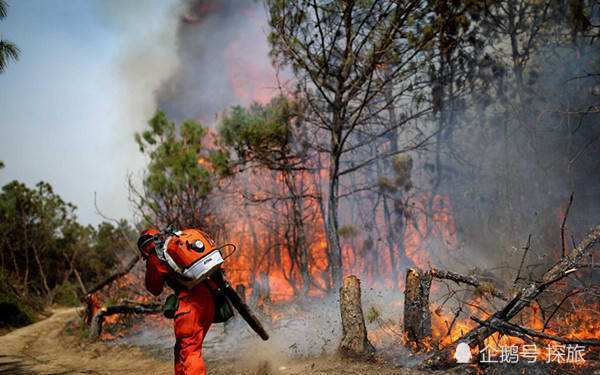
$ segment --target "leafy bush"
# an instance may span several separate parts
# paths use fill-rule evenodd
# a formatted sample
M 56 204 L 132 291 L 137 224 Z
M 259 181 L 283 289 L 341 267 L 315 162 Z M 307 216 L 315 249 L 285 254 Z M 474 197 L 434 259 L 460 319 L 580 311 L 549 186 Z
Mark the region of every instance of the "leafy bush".
M 33 309 L 21 300 L 18 296 L 8 285 L 5 274 L 0 269 L 0 328 L 9 327 L 19 327 L 30 324 L 35 321 L 35 313 Z
M 371 305 L 367 311 L 365 318 L 368 323 L 372 323 L 376 321 L 380 318 L 381 314 L 378 307 Z
M 65 306 L 78 306 L 80 303 L 78 296 L 76 287 L 72 283 L 67 282 L 57 286 L 54 291 L 54 303 Z
M 30 318 L 34 316 L 30 312 L 42 309 L 49 303 L 55 302 L 63 305 L 72 306 L 79 304 L 76 274 L 79 274 L 84 285 L 92 285 L 105 278 L 119 267 L 122 259 L 130 256 L 130 248 L 136 237 L 135 231 L 125 220 L 115 223 L 101 223 L 95 228 L 89 225 L 84 226 L 78 222 L 75 213 L 75 206 L 66 202 L 54 192 L 50 184 L 41 181 L 32 188 L 18 181 L 12 181 L 0 189 L 0 232 L 4 241 L 0 241 L 1 274 L 0 299 L 2 306 L 2 324 L 24 324 L 33 319 L 27 319 L 21 312 Z

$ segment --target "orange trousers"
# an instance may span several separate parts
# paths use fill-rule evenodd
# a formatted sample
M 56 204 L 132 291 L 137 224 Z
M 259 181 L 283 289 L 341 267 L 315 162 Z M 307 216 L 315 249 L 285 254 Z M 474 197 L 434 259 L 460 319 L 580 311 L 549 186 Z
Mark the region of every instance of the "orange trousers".
M 215 310 L 214 301 L 211 293 L 205 283 L 202 283 L 189 290 L 182 290 L 179 294 L 179 305 L 174 320 L 174 327 L 176 340 L 175 349 L 175 375 L 206 375 L 206 369 L 204 361 L 202 357 L 202 347 L 203 341 L 214 318 Z

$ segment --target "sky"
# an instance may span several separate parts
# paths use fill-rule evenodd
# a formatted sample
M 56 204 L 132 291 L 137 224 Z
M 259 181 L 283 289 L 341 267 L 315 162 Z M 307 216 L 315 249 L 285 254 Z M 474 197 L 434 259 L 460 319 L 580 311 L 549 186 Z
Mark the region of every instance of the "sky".
M 16 179 L 32 186 L 39 181 L 48 181 L 63 199 L 76 204 L 78 217 L 83 224 L 95 224 L 102 221 L 94 206 L 94 192 L 102 213 L 113 218 L 132 218 L 131 206 L 128 200 L 127 178 L 129 174 L 140 177 L 145 161 L 133 140 L 133 132 L 141 130 L 155 109 L 154 91 L 172 72 L 176 63 L 173 59 L 175 47 L 174 7 L 173 1 L 99 0 L 9 0 L 8 16 L 0 22 L 0 36 L 17 44 L 21 51 L 20 60 L 10 64 L 0 78 L 0 158 L 6 166 L 0 173 L 0 185 Z

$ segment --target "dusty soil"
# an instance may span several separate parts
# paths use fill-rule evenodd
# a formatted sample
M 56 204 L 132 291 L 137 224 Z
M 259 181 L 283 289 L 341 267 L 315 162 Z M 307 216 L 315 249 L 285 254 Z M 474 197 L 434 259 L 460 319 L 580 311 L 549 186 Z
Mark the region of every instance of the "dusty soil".
M 69 321 L 77 318 L 78 308 L 62 308 L 54 310 L 51 317 L 26 327 L 18 329 L 0 337 L 0 374 L 114 374 L 172 374 L 172 366 L 170 361 L 153 358 L 146 352 L 137 347 L 123 345 L 115 346 L 100 342 L 90 343 L 76 334 L 65 334 L 65 326 Z M 246 358 L 236 360 L 233 364 L 226 361 L 208 361 L 208 373 L 215 375 L 249 374 L 255 375 L 346 374 L 410 375 L 423 373 L 413 370 L 396 368 L 384 364 L 347 362 L 335 357 L 322 357 L 302 360 L 285 358 L 273 358 L 268 362 L 263 359 L 254 358 L 249 352 Z
M 173 373 L 171 360 L 164 354 L 131 344 L 100 342 L 90 343 L 84 336 L 84 332 L 66 332 L 70 322 L 78 320 L 79 308 L 57 308 L 50 317 L 29 326 L 15 330 L 0 337 L 0 374 L 30 375 L 45 374 L 59 375 L 82 374 L 139 374 L 148 375 Z M 208 375 L 303 375 L 307 374 L 324 375 L 342 374 L 357 375 L 414 375 L 431 374 L 412 369 L 395 367 L 381 361 L 370 363 L 345 361 L 337 357 L 324 355 L 302 359 L 293 359 L 285 355 L 275 353 L 258 341 L 252 347 L 247 347 L 232 361 L 216 354 L 225 352 L 223 347 L 216 346 L 214 341 L 206 344 Z M 600 366 L 591 366 L 583 370 L 545 367 L 540 364 L 533 367 L 502 367 L 485 369 L 483 373 L 496 375 L 515 374 L 600 374 Z M 474 374 L 478 372 L 472 367 L 458 367 L 450 371 L 437 372 L 437 374 Z
M 77 318 L 78 309 L 72 308 L 54 310 L 52 316 L 39 322 L 13 331 L 0 337 L 0 373 L 16 374 L 166 374 L 171 372 L 170 364 L 157 361 L 149 357 L 137 348 L 112 347 L 101 343 L 87 344 L 77 335 L 69 335 L 64 332 L 65 325 L 70 320 Z

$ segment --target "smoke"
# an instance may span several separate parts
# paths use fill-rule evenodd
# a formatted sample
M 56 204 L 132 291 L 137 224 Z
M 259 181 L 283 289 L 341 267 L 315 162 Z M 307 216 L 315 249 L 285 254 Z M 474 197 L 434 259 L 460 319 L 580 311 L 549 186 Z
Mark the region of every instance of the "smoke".
M 263 362 L 268 362 L 274 366 L 289 364 L 291 358 L 305 358 L 336 353 L 342 333 L 339 300 L 334 295 L 316 301 L 309 300 L 304 303 L 286 305 L 283 310 L 277 310 L 277 317 L 272 319 L 260 313 L 260 309 L 254 308 L 271 337 L 268 341 L 262 341 L 238 314 L 225 324 L 213 324 L 208 332 L 203 345 L 203 355 L 206 361 L 219 363 L 219 367 L 230 363 L 237 368 L 256 368 Z M 389 322 L 397 323 L 400 319 L 402 299 L 398 291 L 363 291 L 362 304 L 365 311 L 376 309 L 379 315 L 376 321 L 367 321 L 367 329 L 375 335 L 369 338 L 379 349 L 389 348 L 396 354 L 395 359 L 407 366 L 409 358 L 398 346 L 401 337 L 398 329 L 380 330 L 381 326 L 391 326 Z M 172 361 L 174 340 L 171 322 L 160 318 L 145 321 L 120 339 L 115 340 L 114 344 L 135 345 L 165 360 Z
M 158 107 L 166 112 L 169 117 L 177 121 L 189 118 L 200 120 L 204 125 L 212 125 L 217 115 L 232 106 L 240 104 L 247 105 L 254 101 L 265 102 L 277 93 L 276 71 L 272 68 L 268 55 L 269 48 L 266 38 L 266 13 L 260 2 L 241 0 L 228 1 L 197 0 L 184 2 L 184 11 L 178 21 L 176 36 L 177 40 L 177 56 L 179 67 L 169 80 L 163 83 L 157 92 Z
M 449 195 L 464 252 L 463 267 L 496 267 L 519 262 L 522 254 L 521 248 L 532 234 L 532 250 L 525 264 L 553 262 L 560 253 L 560 227 L 570 194 L 574 192 L 574 202 L 567 221 L 568 246 L 582 238 L 588 229 L 600 222 L 600 174 L 597 139 L 600 135 L 598 127 L 593 125 L 597 115 L 588 111 L 598 100 L 593 96 L 596 79 L 578 79 L 594 69 L 591 57 L 598 52 L 593 48 L 587 47 L 576 53 L 548 48 L 537 53 L 525 71 L 524 88 L 521 92 L 515 88 L 505 96 L 498 94 L 490 106 L 477 108 L 475 103 L 460 111 L 442 141 L 440 167 L 436 172 L 442 175 L 439 193 Z M 492 83 L 496 87 L 505 86 L 507 77 L 501 77 Z M 434 163 L 431 155 L 426 162 Z
M 178 122 L 188 118 L 198 120 L 205 126 L 214 125 L 217 115 L 234 105 L 268 101 L 277 91 L 276 73 L 270 63 L 265 32 L 266 20 L 265 10 L 260 3 L 241 0 L 231 1 L 193 1 L 173 0 L 148 4 L 131 0 L 125 1 L 115 0 L 101 3 L 107 26 L 117 30 L 121 38 L 120 54 L 116 58 L 119 78 L 123 86 L 120 94 L 123 111 L 119 114 L 120 124 L 115 130 L 114 153 L 121 170 L 132 175 L 134 185 L 141 185 L 143 167 L 146 161 L 133 141 L 133 133 L 144 129 L 148 121 L 158 109 L 165 111 L 170 119 Z M 102 208 L 105 201 L 101 195 L 98 202 Z
M 576 55 L 561 55 L 545 62 L 543 56 L 531 63 L 536 69 L 527 72 L 528 94 L 512 92 L 513 97 L 495 97 L 496 103 L 480 108 L 469 103 L 469 109 L 458 108 L 449 129 L 445 130 L 438 156 L 429 151 L 412 155 L 415 161 L 413 180 L 415 192 L 428 192 L 420 198 L 423 202 L 434 196 L 448 197 L 445 210 L 454 222 L 458 244 L 427 236 L 422 244 L 433 264 L 460 271 L 475 267 L 486 268 L 520 260 L 521 251 L 511 252 L 511 248 L 523 243 L 529 234 L 534 235 L 532 256 L 544 262 L 551 260 L 548 253 L 558 248 L 561 215 L 571 192 L 575 192 L 575 202 L 568 222 L 575 239 L 600 219 L 600 168 L 596 144 L 590 144 L 600 133 L 591 126 L 593 117 L 563 115 L 565 111 L 585 109 L 597 101 L 593 94 L 597 88 L 597 82 L 580 81 L 566 85 L 568 80 L 589 70 L 590 66 Z M 266 35 L 266 15 L 260 3 L 240 0 L 228 1 L 195 0 L 172 5 L 168 20 L 162 27 L 139 36 L 124 60 L 123 69 L 131 94 L 140 96 L 129 98 L 141 117 L 131 122 L 143 123 L 157 106 L 174 120 L 197 119 L 206 125 L 213 125 L 217 115 L 233 105 L 269 100 L 277 91 L 276 73 L 270 65 Z M 312 355 L 332 351 L 340 334 L 338 303 L 334 299 L 304 306 L 311 314 L 290 314 L 294 319 L 280 321 L 272 328 L 273 340 L 256 347 L 256 338 L 241 321 L 229 326 L 234 332 L 223 337 L 222 331 L 213 329 L 207 339 L 207 356 L 258 352 L 287 355 Z M 372 228 L 372 238 L 352 245 L 357 254 L 358 274 L 384 275 L 380 285 L 387 285 L 388 277 L 384 224 L 367 213 L 356 218 L 360 211 L 349 206 L 355 205 L 369 212 L 377 200 L 356 195 L 344 203 L 342 223 L 366 224 L 359 229 Z M 390 308 L 383 316 L 394 320 L 400 308 L 389 303 L 398 300 L 398 296 L 383 296 L 378 305 Z M 167 41 L 165 49 L 152 45 L 151 40 Z M 159 336 L 143 336 L 141 341 L 153 341 Z M 503 84 L 499 79 L 492 84 L 499 88 Z M 543 98 L 530 92 L 546 92 Z M 381 177 L 373 172 L 371 181 Z M 436 155 L 443 161 L 438 164 L 435 160 Z M 519 106 L 519 113 L 510 111 Z M 449 254 L 453 263 L 446 263 Z M 432 182 L 439 176 L 439 184 Z M 400 280 L 405 273 L 400 269 Z
M 150 6 L 141 6 L 138 1 L 130 0 L 126 1 L 113 0 L 102 3 L 106 21 L 109 26 L 117 30 L 121 38 L 120 53 L 117 57 L 118 74 L 123 83 L 122 100 L 127 104 L 123 117 L 126 122 L 125 130 L 141 130 L 156 110 L 157 104 L 156 94 L 158 89 L 174 75 L 179 66 L 179 62 L 176 55 L 178 14 L 182 12 L 182 5 L 175 0 L 165 2 L 155 3 Z M 131 136 L 126 141 L 131 144 Z
M 214 125 L 217 115 L 235 105 L 247 105 L 255 101 L 266 102 L 278 92 L 277 76 L 268 56 L 269 47 L 266 38 L 266 13 L 260 2 L 240 0 L 230 1 L 199 0 L 195 1 L 172 0 L 164 2 L 141 3 L 133 0 L 123 1 L 112 0 L 101 3 L 100 8 L 107 26 L 116 31 L 120 38 L 119 54 L 115 58 L 116 72 L 122 88 L 118 93 L 122 104 L 113 144 L 115 159 L 111 165 L 119 165 L 125 180 L 126 174 L 133 172 L 134 184 L 140 184 L 143 167 L 146 162 L 133 141 L 133 133 L 144 129 L 148 121 L 157 110 L 164 110 L 173 121 L 188 119 L 199 120 L 205 127 Z M 99 195 L 99 206 L 113 212 L 115 203 Z M 112 190 L 122 190 L 125 184 L 121 186 Z
M 134 175 L 143 169 L 146 161 L 134 141 L 134 133 L 143 130 L 157 108 L 156 93 L 160 86 L 173 75 L 179 64 L 176 55 L 176 29 L 182 6 L 177 0 L 146 2 L 131 0 L 109 0 L 100 2 L 96 5 L 99 17 L 104 26 L 111 31 L 117 44 L 111 65 L 113 70 L 105 72 L 115 80 L 116 91 L 112 94 L 118 103 L 106 115 L 106 119 L 115 118 L 111 123 L 111 141 L 108 160 L 101 161 L 112 168 L 116 177 L 106 181 L 98 196 L 98 207 L 110 217 L 122 217 L 124 211 L 131 218 L 131 210 L 127 210 L 127 180 L 129 173 Z M 108 185 L 112 191 L 106 192 Z

